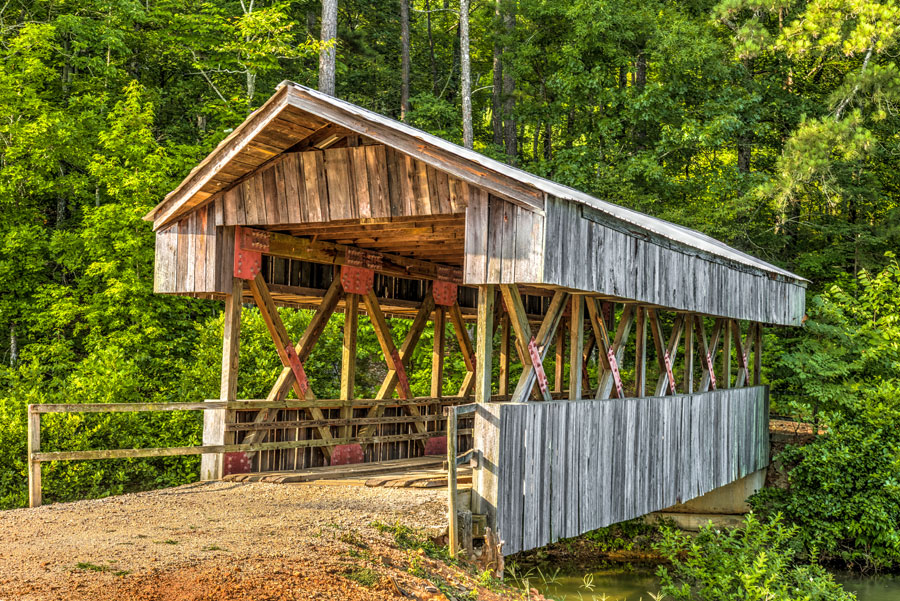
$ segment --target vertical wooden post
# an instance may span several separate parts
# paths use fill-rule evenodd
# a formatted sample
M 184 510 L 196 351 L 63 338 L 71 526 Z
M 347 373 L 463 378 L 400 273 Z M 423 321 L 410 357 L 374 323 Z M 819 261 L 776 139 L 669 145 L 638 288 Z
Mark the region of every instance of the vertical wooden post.
M 501 317 L 500 324 L 499 370 L 499 389 L 498 391 L 500 395 L 505 395 L 509 394 L 509 378 L 510 356 L 510 334 L 511 330 L 510 317 L 508 313 L 504 312 Z
M 635 397 L 644 397 L 646 386 L 646 354 L 647 332 L 647 310 L 642 307 L 637 307 L 636 312 L 636 334 L 635 377 Z
M 565 318 L 563 317 L 557 330 L 555 338 L 555 357 L 554 376 L 553 391 L 559 393 L 563 392 L 564 388 L 563 384 L 563 380 L 565 356 L 565 327 L 563 327 L 565 323 Z
M 340 417 L 344 420 L 351 420 L 353 412 L 350 402 L 354 397 L 354 392 L 357 350 L 358 315 L 359 295 L 355 294 L 347 294 L 345 300 L 345 317 L 342 350 L 342 366 L 340 386 L 340 398 L 347 403 L 341 408 Z M 351 438 L 352 427 L 348 425 L 341 428 L 341 438 Z
M 732 346 L 732 323 L 730 319 L 726 319 L 724 327 L 723 365 L 720 388 L 731 388 L 731 368 Z
M 573 295 L 571 299 L 571 314 L 569 324 L 569 336 L 570 340 L 569 355 L 570 372 L 569 377 L 569 400 L 578 400 L 582 399 L 582 372 L 584 341 L 584 297 L 580 295 Z
M 685 338 L 684 343 L 684 362 L 683 391 L 687 394 L 692 394 L 694 390 L 694 340 L 693 315 L 689 314 L 685 317 L 686 328 L 684 334 Z
M 42 505 L 41 463 L 32 458 L 32 454 L 40 452 L 40 414 L 36 411 L 34 405 L 28 405 L 28 442 L 27 446 L 28 458 L 28 475 L 29 507 L 38 507 Z
M 239 338 L 242 302 L 243 280 L 232 277 L 231 294 L 227 295 L 225 300 L 220 392 L 220 401 L 234 401 L 237 396 L 239 361 Z M 229 412 L 225 409 L 204 410 L 203 445 L 220 445 L 227 444 L 226 425 Z M 203 454 L 201 460 L 201 481 L 219 480 L 223 474 L 224 454 Z
M 476 363 L 475 388 L 475 401 L 479 403 L 489 402 L 492 394 L 491 386 L 492 382 L 492 349 L 494 306 L 496 294 L 495 285 L 483 285 L 478 288 L 477 318 L 475 355 Z
M 756 327 L 756 333 L 754 349 L 753 385 L 757 386 L 761 384 L 761 369 L 762 347 L 763 324 L 757 322 Z
M 457 470 L 456 459 L 457 437 L 457 418 L 455 407 L 449 407 L 447 415 L 447 450 L 448 472 L 448 524 L 449 546 L 451 557 L 456 557 L 459 544 L 457 518 L 458 514 L 457 501 Z
M 434 332 L 432 354 L 431 388 L 430 393 L 433 398 L 441 397 L 443 393 L 443 379 L 444 359 L 446 339 L 446 314 L 443 306 L 436 306 L 434 310 L 433 323 L 433 328 Z

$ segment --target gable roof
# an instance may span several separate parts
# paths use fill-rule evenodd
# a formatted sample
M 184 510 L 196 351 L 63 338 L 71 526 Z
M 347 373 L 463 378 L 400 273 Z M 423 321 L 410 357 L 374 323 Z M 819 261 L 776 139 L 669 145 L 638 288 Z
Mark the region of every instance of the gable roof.
M 157 229 L 200 206 L 233 183 L 304 139 L 334 124 L 394 148 L 439 169 L 535 212 L 543 213 L 545 194 L 589 207 L 639 233 L 652 234 L 715 256 L 798 282 L 807 282 L 804 278 L 740 251 L 697 231 L 602 200 L 575 189 L 521 170 L 393 119 L 293 82 L 286 81 L 279 84 L 275 94 L 227 137 L 171 192 L 144 219 L 153 221 Z

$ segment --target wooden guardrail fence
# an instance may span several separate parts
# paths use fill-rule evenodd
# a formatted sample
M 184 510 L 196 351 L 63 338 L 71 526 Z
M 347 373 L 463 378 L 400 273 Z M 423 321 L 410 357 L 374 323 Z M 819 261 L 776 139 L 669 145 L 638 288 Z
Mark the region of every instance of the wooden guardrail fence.
M 375 444 L 415 440 L 435 435 L 435 432 L 382 435 L 353 436 L 327 439 L 315 438 L 243 444 L 204 445 L 194 446 L 41 452 L 41 415 L 52 413 L 117 413 L 175 411 L 201 411 L 218 410 L 239 411 L 271 409 L 345 408 L 370 408 L 380 406 L 394 407 L 439 402 L 467 402 L 466 397 L 437 397 L 432 398 L 391 399 L 317 400 L 287 400 L 279 401 L 249 400 L 170 403 L 39 404 L 28 406 L 28 476 L 29 506 L 34 507 L 42 505 L 41 466 L 42 462 L 180 456 L 237 452 L 251 452 L 296 449 L 353 444 Z M 303 425 L 343 426 L 348 422 L 372 424 L 436 419 L 434 415 L 421 417 L 399 418 L 395 417 L 322 420 L 304 420 Z M 256 424 L 267 428 L 292 426 L 291 421 Z M 232 424 L 236 430 L 255 429 L 254 424 Z M 471 435 L 471 429 L 458 432 Z

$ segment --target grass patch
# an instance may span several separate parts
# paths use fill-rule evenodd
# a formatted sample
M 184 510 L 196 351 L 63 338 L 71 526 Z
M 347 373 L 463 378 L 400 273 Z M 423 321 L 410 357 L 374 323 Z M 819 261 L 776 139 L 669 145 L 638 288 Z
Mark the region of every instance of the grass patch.
M 165 539 L 167 540 L 158 541 L 154 541 L 158 544 L 176 545 L 179 544 L 179 541 L 172 539 Z
M 450 563 L 455 563 L 450 556 L 448 547 L 435 544 L 428 536 L 418 531 L 403 525 L 398 522 L 392 525 L 376 521 L 369 524 L 381 532 L 392 534 L 397 545 L 401 548 L 411 550 L 417 550 L 421 549 L 428 557 Z
M 225 549 L 216 545 L 209 545 L 211 546 L 204 547 L 203 550 L 206 551 L 227 551 L 227 549 Z
M 366 567 L 355 566 L 344 572 L 344 576 L 348 579 L 368 588 L 374 587 L 381 580 L 381 576 L 375 571 Z
M 108 572 L 113 570 L 110 566 L 99 565 L 88 562 L 78 562 L 75 567 L 80 570 L 98 572 Z

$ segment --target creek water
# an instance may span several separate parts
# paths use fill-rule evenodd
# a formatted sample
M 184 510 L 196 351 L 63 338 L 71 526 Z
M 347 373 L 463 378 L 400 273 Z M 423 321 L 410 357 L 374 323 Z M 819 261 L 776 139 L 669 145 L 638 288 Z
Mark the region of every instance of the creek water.
M 613 569 L 580 574 L 573 574 L 550 576 L 545 573 L 543 578 L 532 579 L 531 585 L 547 597 L 562 601 L 652 601 L 651 593 L 658 593 L 659 582 L 653 571 L 632 570 L 626 571 Z M 845 574 L 836 574 L 835 579 L 844 585 L 846 590 L 856 593 L 858 601 L 900 601 L 900 576 L 878 576 L 862 577 Z

